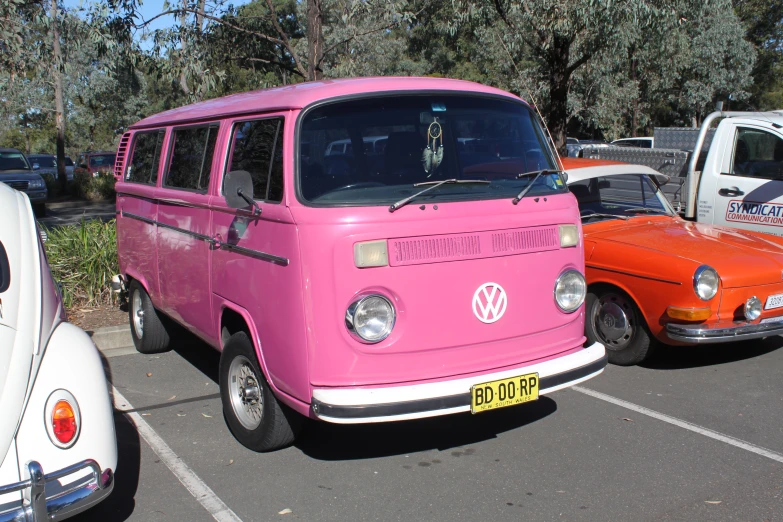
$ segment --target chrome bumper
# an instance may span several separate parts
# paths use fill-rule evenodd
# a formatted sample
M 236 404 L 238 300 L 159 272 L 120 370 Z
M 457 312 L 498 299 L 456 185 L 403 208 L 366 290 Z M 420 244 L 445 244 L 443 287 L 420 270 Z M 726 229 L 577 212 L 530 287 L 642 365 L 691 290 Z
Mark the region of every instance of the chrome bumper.
M 0 486 L 0 495 L 17 492 L 24 492 L 22 505 L 11 510 L 0 513 L 0 522 L 40 522 L 65 519 L 86 510 L 102 500 L 111 493 L 114 485 L 113 474 L 111 468 L 101 472 L 99 465 L 93 460 L 87 460 L 44 476 L 42 466 L 34 460 L 28 464 L 30 479 L 5 486 Z M 51 497 L 46 497 L 46 484 L 88 468 L 93 473 L 88 482 L 82 482 L 76 487 L 59 492 Z
M 730 326 L 717 326 L 670 324 L 666 324 L 666 332 L 669 338 L 676 341 L 697 344 L 718 343 L 738 341 L 779 335 L 783 335 L 783 322 L 763 323 L 752 324 L 745 322 L 737 322 Z

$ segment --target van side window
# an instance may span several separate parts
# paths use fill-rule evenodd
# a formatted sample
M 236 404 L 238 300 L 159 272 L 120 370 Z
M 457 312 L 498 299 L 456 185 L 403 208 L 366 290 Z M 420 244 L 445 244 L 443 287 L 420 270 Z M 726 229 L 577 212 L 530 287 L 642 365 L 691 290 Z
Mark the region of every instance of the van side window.
M 238 170 L 244 170 L 250 173 L 253 181 L 253 191 L 255 199 L 276 202 L 282 201 L 283 189 L 283 157 L 282 153 L 283 119 L 279 118 L 266 119 L 240 122 L 235 125 L 232 132 L 232 146 L 229 158 L 229 168 L 227 172 Z
M 173 130 L 169 166 L 164 185 L 168 187 L 204 192 L 208 189 L 213 156 L 219 129 L 217 125 L 205 127 L 196 127 L 177 129 Z
M 158 171 L 160 157 L 165 131 L 160 129 L 159 131 L 136 133 L 134 137 L 133 146 L 131 157 L 126 170 L 125 180 L 129 182 L 148 184 L 153 185 L 157 183 Z
M 774 180 L 783 180 L 783 139 L 773 134 L 759 129 L 743 128 L 738 128 L 736 136 L 731 175 Z

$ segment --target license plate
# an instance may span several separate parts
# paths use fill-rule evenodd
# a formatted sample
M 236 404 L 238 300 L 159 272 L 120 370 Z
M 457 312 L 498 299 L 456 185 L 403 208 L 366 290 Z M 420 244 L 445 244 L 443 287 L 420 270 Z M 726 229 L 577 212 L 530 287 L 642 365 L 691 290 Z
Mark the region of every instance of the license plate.
M 539 396 L 539 380 L 537 372 L 525 375 L 478 384 L 471 387 L 471 413 L 477 413 L 537 400 Z
M 777 295 L 772 295 L 768 297 L 765 306 L 765 310 L 775 309 L 778 308 L 783 307 L 783 294 L 775 294 Z
M 774 323 L 783 322 L 783 316 L 779 316 L 777 317 L 773 317 L 760 320 L 760 324 Z

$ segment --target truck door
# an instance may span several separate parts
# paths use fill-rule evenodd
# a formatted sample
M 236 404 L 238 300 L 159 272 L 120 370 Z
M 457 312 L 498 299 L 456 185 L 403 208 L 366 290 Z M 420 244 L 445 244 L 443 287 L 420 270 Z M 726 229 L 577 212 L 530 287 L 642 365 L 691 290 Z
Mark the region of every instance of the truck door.
M 714 223 L 723 225 L 779 235 L 783 235 L 783 135 L 770 125 L 737 123 L 733 132 L 734 136 L 731 153 L 724 156 L 714 189 Z M 699 198 L 703 196 L 702 192 L 706 187 L 702 185 Z

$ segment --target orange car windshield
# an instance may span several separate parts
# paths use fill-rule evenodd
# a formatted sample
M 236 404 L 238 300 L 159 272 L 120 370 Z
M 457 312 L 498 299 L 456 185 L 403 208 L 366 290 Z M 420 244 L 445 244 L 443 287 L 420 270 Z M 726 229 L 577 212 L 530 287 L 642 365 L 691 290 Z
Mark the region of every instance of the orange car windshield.
M 629 174 L 598 177 L 581 180 L 569 184 L 569 188 L 577 199 L 583 221 L 588 222 L 615 218 L 624 219 L 640 215 L 673 215 L 663 195 L 647 175 L 639 174 Z

